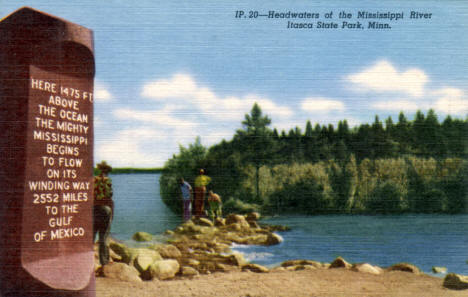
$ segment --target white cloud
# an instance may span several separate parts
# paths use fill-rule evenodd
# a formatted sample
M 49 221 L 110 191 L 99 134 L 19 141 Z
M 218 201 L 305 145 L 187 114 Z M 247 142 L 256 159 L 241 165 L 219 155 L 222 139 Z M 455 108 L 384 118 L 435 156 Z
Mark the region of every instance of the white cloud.
M 120 131 L 110 140 L 97 144 L 96 155 L 96 161 L 105 160 L 116 167 L 128 166 L 149 167 L 157 166 L 163 164 L 167 157 L 163 154 L 157 152 L 145 150 L 142 146 L 146 143 L 156 143 L 159 141 L 163 140 L 161 133 L 152 129 L 142 127 L 138 129 L 129 129 Z
M 403 71 L 398 71 L 389 61 L 382 60 L 358 73 L 349 75 L 345 78 L 349 81 L 353 83 L 358 90 L 381 92 L 400 92 L 405 93 L 413 97 L 420 97 L 424 95 L 424 89 L 425 85 L 428 81 L 428 77 L 422 70 L 415 68 L 410 68 Z
M 343 102 L 336 100 L 325 98 L 320 97 L 317 97 L 313 98 L 308 98 L 304 99 L 301 103 L 301 107 L 304 111 L 311 112 L 320 112 L 339 111 L 343 111 L 345 110 L 345 106 Z
M 464 94 L 463 90 L 455 88 L 444 88 L 433 91 L 432 94 L 438 97 L 434 105 L 434 110 L 448 114 L 457 115 L 467 115 L 468 111 L 468 99 Z
M 163 79 L 148 83 L 144 85 L 143 90 L 141 96 L 156 99 L 178 98 L 190 96 L 192 94 L 197 90 L 196 84 L 190 75 L 184 74 L 175 74 L 172 78 L 168 79 Z
M 228 121 L 239 121 L 243 118 L 244 114 L 248 113 L 255 102 L 259 104 L 265 113 L 273 117 L 289 117 L 293 115 L 293 111 L 289 107 L 279 105 L 269 99 L 257 95 L 249 94 L 241 97 L 235 96 L 220 96 L 208 87 L 200 86 L 189 74 L 176 74 L 168 79 L 162 79 L 151 82 L 144 85 L 141 96 L 162 102 L 177 102 L 187 107 L 190 106 L 193 110 L 197 110 L 202 118 L 204 116 L 211 118 Z
M 97 101 L 106 102 L 110 101 L 113 97 L 112 95 L 106 86 L 102 83 L 98 81 L 96 81 L 94 88 L 94 99 Z

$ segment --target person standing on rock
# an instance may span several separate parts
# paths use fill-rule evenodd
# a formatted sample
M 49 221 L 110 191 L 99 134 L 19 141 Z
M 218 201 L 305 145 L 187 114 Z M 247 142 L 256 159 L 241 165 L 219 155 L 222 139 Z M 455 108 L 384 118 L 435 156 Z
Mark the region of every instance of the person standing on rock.
M 208 194 L 208 202 L 210 207 L 209 214 L 213 222 L 215 218 L 221 218 L 222 214 L 222 202 L 221 197 L 217 194 L 210 190 Z
M 191 219 L 191 214 L 192 194 L 192 188 L 189 183 L 184 180 L 184 178 L 180 178 L 180 186 L 183 205 L 183 218 L 184 222 L 185 222 Z
M 111 223 L 113 218 L 114 204 L 112 199 L 113 193 L 112 186 L 112 182 L 108 175 L 112 171 L 112 167 L 108 165 L 105 161 L 100 162 L 96 167 L 100 170 L 100 174 L 94 178 L 94 222 L 93 227 L 94 231 L 93 240 L 95 240 L 97 233 L 99 236 L 99 260 L 102 266 L 108 264 L 109 260 L 109 248 L 107 244 L 107 239 L 110 232 Z
M 200 217 L 204 216 L 204 203 L 206 192 L 206 186 L 211 182 L 211 178 L 205 174 L 204 170 L 200 168 L 199 175 L 196 177 L 195 182 L 195 189 L 194 210 L 194 214 L 196 218 L 200 218 Z

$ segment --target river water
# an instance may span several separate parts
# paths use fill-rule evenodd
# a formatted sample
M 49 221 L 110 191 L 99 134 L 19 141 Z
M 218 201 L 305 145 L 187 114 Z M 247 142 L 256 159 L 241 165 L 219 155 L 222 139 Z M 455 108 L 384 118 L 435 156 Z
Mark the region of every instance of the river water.
M 330 215 L 326 216 L 283 216 L 268 218 L 263 222 L 290 226 L 292 230 L 287 232 L 278 232 L 285 239 L 280 245 L 267 247 L 257 246 L 234 246 L 234 250 L 241 252 L 250 261 L 270 267 L 289 259 L 310 259 L 323 262 L 330 262 L 339 255 L 349 262 L 356 263 L 365 262 L 385 267 L 400 262 L 408 262 L 416 265 L 426 272 L 430 272 L 432 266 L 444 266 L 451 272 L 468 275 L 468 215 L 405 215 L 395 216 Z M 115 214 L 111 235 L 123 241 L 131 242 L 130 238 L 136 231 L 144 231 L 158 235 L 169 229 L 173 229 L 181 223 L 181 218 L 173 214 L 164 204 L 160 198 L 159 189 L 159 174 L 120 174 L 111 176 L 114 188 Z M 164 238 L 156 236 L 156 240 Z

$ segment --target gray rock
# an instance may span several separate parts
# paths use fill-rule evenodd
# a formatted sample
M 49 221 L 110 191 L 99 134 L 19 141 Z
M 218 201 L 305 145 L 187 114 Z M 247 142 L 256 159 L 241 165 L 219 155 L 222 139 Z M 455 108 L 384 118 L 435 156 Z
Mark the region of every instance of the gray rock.
M 468 276 L 465 276 L 452 273 L 449 273 L 444 279 L 443 286 L 449 289 L 458 290 L 464 290 L 468 289 Z
M 246 264 L 241 267 L 241 268 L 243 271 L 247 270 L 258 273 L 265 273 L 269 272 L 269 269 L 261 265 L 255 264 Z
M 128 264 L 131 262 L 131 250 L 125 245 L 121 243 L 115 242 L 111 242 L 109 245 L 110 249 L 121 258 L 121 261 Z
M 242 229 L 249 229 L 250 227 L 249 223 L 246 220 L 244 216 L 235 214 L 231 214 L 226 217 L 226 225 L 238 224 L 241 228 Z
M 341 257 L 338 257 L 331 263 L 329 268 L 346 268 L 348 269 L 352 267 L 352 265 L 346 261 Z
M 246 261 L 244 258 L 242 254 L 235 252 L 233 254 L 228 257 L 229 263 L 229 264 L 234 265 L 240 267 L 242 267 L 245 263 L 246 265 Z
M 176 246 L 172 245 L 168 244 L 170 245 L 156 245 L 152 247 L 151 248 L 157 251 L 163 258 L 170 259 L 177 259 L 181 257 L 183 255 L 182 254 L 178 248 Z
M 112 262 L 104 266 L 102 270 L 105 277 L 116 279 L 123 281 L 130 282 L 140 282 L 142 281 L 140 277 L 139 276 L 139 272 L 134 267 L 121 263 Z
M 195 223 L 198 225 L 203 226 L 212 227 L 214 226 L 213 222 L 206 218 L 199 218 L 195 220 Z
M 393 265 L 387 269 L 389 270 L 387 271 L 402 271 L 417 274 L 421 274 L 421 270 L 417 267 L 414 265 L 407 263 L 400 263 Z
M 281 264 L 282 267 L 296 266 L 298 265 L 309 266 L 313 266 L 317 268 L 323 268 L 323 264 L 319 262 L 310 260 L 288 260 L 290 261 L 286 261 Z
M 351 269 L 352 270 L 357 272 L 366 273 L 377 275 L 379 275 L 383 273 L 384 272 L 383 269 L 377 266 L 373 266 L 373 265 L 366 263 L 362 263 L 364 264 L 354 264 Z
M 195 269 L 193 267 L 187 266 L 185 266 L 181 268 L 181 272 L 182 276 L 189 277 L 193 277 L 199 275 L 199 272 Z
M 260 218 L 260 214 L 257 212 L 252 212 L 246 215 L 246 220 L 250 222 L 251 221 L 258 221 Z
M 283 239 L 280 235 L 274 233 L 270 233 L 267 237 L 267 239 L 265 243 L 265 245 L 275 245 L 280 243 L 284 240 Z
M 161 256 L 157 251 L 149 249 L 136 249 L 135 252 L 134 267 L 141 273 L 143 273 L 148 270 L 148 269 L 155 261 L 162 260 Z
M 254 229 L 259 229 L 260 227 L 256 221 L 248 221 L 250 227 Z
M 432 268 L 432 272 L 438 274 L 442 274 L 447 273 L 447 268 L 445 267 L 441 267 L 433 266 Z
M 171 260 L 162 260 L 156 261 L 151 265 L 149 269 L 149 273 L 150 279 L 154 279 L 156 278 L 160 280 L 163 280 L 172 278 L 176 275 L 180 268 L 179 263 L 175 260 L 169 259 Z
M 149 233 L 140 231 L 141 232 L 136 232 L 132 237 L 133 240 L 140 242 L 147 242 L 152 240 L 153 238 L 154 237 L 150 234 Z

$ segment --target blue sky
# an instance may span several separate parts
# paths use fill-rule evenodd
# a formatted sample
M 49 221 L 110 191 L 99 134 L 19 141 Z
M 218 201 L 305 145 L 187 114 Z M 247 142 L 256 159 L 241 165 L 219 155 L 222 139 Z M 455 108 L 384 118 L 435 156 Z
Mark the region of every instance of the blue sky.
M 354 125 L 373 121 L 376 114 L 383 120 L 391 115 L 395 122 L 401 110 L 412 120 L 416 110 L 435 109 L 441 121 L 447 114 L 464 119 L 468 112 L 468 1 L 288 1 L 237 1 L 229 4 L 218 1 L 101 1 L 30 1 L 0 0 L 0 18 L 23 6 L 29 6 L 94 30 L 96 68 L 95 93 L 95 163 L 105 159 L 114 166 L 159 167 L 178 150 L 179 145 L 188 145 L 199 135 L 204 145 L 211 145 L 223 139 L 230 139 L 255 101 L 272 119 L 272 126 L 286 130 L 299 126 L 303 130 L 308 119 L 313 123 L 334 124 L 343 119 Z M 404 12 L 404 19 L 396 21 L 379 20 L 392 26 L 391 30 L 345 29 L 287 29 L 287 19 L 249 18 L 235 19 L 236 10 L 267 12 L 306 11 L 320 13 L 320 19 L 305 22 L 334 22 L 341 26 L 343 20 L 338 18 L 338 13 L 343 10 L 353 14 L 352 22 L 360 21 L 366 28 L 368 20 L 356 19 L 357 11 Z M 409 19 L 410 11 L 432 13 L 431 19 Z M 325 13 L 333 11 L 332 19 L 325 19 Z

